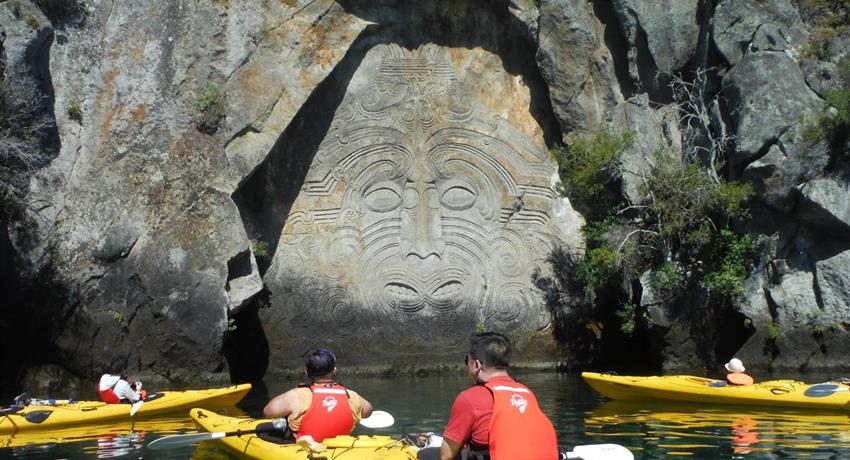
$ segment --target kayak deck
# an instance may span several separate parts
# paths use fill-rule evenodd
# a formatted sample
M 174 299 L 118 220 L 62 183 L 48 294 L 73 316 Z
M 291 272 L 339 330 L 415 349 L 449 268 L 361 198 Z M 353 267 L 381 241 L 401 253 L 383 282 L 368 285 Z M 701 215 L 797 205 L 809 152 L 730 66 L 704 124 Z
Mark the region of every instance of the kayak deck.
M 750 405 L 807 409 L 834 410 L 850 411 L 850 388 L 845 385 L 831 385 L 836 390 L 813 396 L 810 390 L 815 386 L 803 382 L 791 380 L 777 380 L 761 382 L 752 385 L 738 386 L 709 386 L 717 380 L 687 375 L 638 377 L 584 372 L 581 376 L 594 390 L 612 399 L 623 400 L 669 400 L 687 402 L 735 405 Z
M 232 406 L 241 400 L 251 388 L 250 383 L 214 389 L 157 392 L 158 397 L 142 403 L 135 414 L 131 416 L 131 404 L 108 404 L 100 401 L 58 402 L 54 405 L 29 405 L 17 411 L 0 415 L 0 434 L 9 434 L 26 430 L 51 430 L 61 427 L 86 424 L 94 424 L 111 421 L 132 420 L 176 412 L 183 412 L 199 404 L 214 406 Z
M 404 442 L 388 436 L 375 436 L 367 435 L 351 436 L 347 435 L 326 439 L 322 442 L 328 449 L 323 452 L 311 455 L 310 451 L 296 444 L 271 442 L 256 434 L 245 434 L 240 436 L 232 436 L 220 438 L 228 447 L 246 457 L 256 459 L 305 460 L 312 458 L 321 458 L 347 460 L 415 460 L 418 449 Z M 205 409 L 193 408 L 189 414 L 207 432 L 232 432 L 238 430 L 254 430 L 259 425 L 271 422 L 270 420 L 228 417 Z

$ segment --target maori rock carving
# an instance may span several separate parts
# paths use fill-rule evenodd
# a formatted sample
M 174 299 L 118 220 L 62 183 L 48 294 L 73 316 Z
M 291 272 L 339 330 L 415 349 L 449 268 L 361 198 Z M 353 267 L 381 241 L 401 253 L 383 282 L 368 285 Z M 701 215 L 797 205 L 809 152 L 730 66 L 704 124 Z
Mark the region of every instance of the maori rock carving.
M 279 325 L 293 339 L 309 337 L 322 330 L 337 336 L 373 328 L 385 343 L 421 347 L 421 337 L 428 337 L 428 345 L 455 349 L 463 335 L 479 323 L 502 330 L 535 332 L 548 327 L 550 321 L 542 300 L 531 282 L 532 271 L 545 267 L 545 258 L 562 235 L 550 216 L 561 205 L 549 184 L 555 170 L 548 153 L 502 119 L 487 116 L 486 109 L 467 98 L 446 54 L 434 44 L 410 51 L 394 45 L 381 45 L 371 50 L 358 71 L 375 74 L 353 80 L 312 163 L 300 193 L 292 207 L 267 278 L 285 318 Z

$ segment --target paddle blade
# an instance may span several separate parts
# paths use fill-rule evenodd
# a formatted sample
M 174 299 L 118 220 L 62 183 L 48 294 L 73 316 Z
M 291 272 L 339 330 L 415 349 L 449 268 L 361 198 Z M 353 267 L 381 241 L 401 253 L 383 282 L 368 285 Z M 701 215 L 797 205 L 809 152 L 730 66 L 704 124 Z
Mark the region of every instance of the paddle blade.
M 178 447 L 186 446 L 203 441 L 218 439 L 224 437 L 225 433 L 217 432 L 219 433 L 202 433 L 192 434 L 172 435 L 159 438 L 154 440 L 147 445 L 147 448 L 154 450 L 163 450 Z
M 383 428 L 391 426 L 394 424 L 394 417 L 387 412 L 383 411 L 373 411 L 369 417 L 360 420 L 360 424 L 365 427 L 370 428 Z
M 830 396 L 836 392 L 841 391 L 846 391 L 850 390 L 848 387 L 840 385 L 834 384 L 817 384 L 811 386 L 805 390 L 804 395 L 808 397 L 825 397 Z
M 130 412 L 130 416 L 134 416 L 136 412 L 140 409 L 143 403 L 144 402 L 140 400 L 135 403 L 132 404 Z
M 592 445 L 586 445 L 576 446 L 573 451 L 566 453 L 566 459 L 599 460 L 633 460 L 634 456 L 629 450 L 622 446 L 617 444 L 594 444 Z

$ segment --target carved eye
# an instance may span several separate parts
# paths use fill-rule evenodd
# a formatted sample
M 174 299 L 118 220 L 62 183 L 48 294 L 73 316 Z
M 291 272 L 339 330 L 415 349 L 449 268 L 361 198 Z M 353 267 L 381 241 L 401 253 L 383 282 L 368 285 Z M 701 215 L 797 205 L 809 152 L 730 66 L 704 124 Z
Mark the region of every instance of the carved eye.
M 364 200 L 366 206 L 370 209 L 377 212 L 388 212 L 398 207 L 401 202 L 401 196 L 398 190 L 391 184 L 379 184 L 365 193 Z
M 459 211 L 467 209 L 471 207 L 475 201 L 477 194 L 473 188 L 465 184 L 453 184 L 444 191 L 440 199 L 440 203 L 444 206 L 450 209 Z

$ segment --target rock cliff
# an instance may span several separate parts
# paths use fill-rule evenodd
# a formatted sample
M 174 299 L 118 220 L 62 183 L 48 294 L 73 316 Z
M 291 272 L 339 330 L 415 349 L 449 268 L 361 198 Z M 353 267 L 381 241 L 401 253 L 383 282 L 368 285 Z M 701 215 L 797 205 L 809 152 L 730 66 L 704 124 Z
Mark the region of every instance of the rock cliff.
M 732 139 L 725 152 L 728 177 L 752 183 L 758 195 L 749 203 L 752 217 L 735 228 L 758 238 L 761 253 L 750 269 L 747 292 L 727 318 L 698 318 L 701 311 L 655 311 L 654 350 L 665 369 L 710 366 L 734 353 L 755 368 L 826 369 L 850 367 L 842 353 L 850 343 L 850 212 L 847 207 L 846 146 L 810 137 L 812 122 L 830 111 L 829 91 L 850 87 L 850 48 L 843 32 L 813 38 L 816 20 L 791 0 L 592 0 L 461 0 L 443 1 L 253 0 L 216 2 L 80 0 L 73 2 L 7 0 L 0 4 L 0 69 L 7 88 L 23 75 L 38 80 L 54 134 L 44 131 L 46 159 L 24 167 L 13 166 L 8 145 L 22 136 L 3 125 L 3 163 L 25 181 L 18 211 L 3 214 L 3 349 L 38 341 L 31 350 L 5 359 L 18 378 L 27 365 L 54 363 L 86 376 L 120 352 L 132 356 L 133 369 L 176 381 L 233 377 L 243 379 L 297 368 L 301 354 L 312 345 L 331 345 L 347 363 L 377 370 L 439 366 L 460 359 L 465 334 L 479 326 L 509 331 L 520 346 L 520 361 L 533 366 L 559 362 L 558 326 L 531 278 L 551 270 L 546 258 L 557 246 L 580 247 L 583 217 L 553 190 L 558 171 L 547 150 L 603 129 L 635 132 L 636 142 L 623 164 L 663 148 L 683 156 L 682 111 L 670 89 L 671 80 L 706 72 L 703 100 L 711 133 Z M 718 334 L 705 343 L 693 328 L 706 320 Z M 698 349 L 706 346 L 724 350 L 708 356 Z M 636 193 L 626 176 L 623 193 Z

